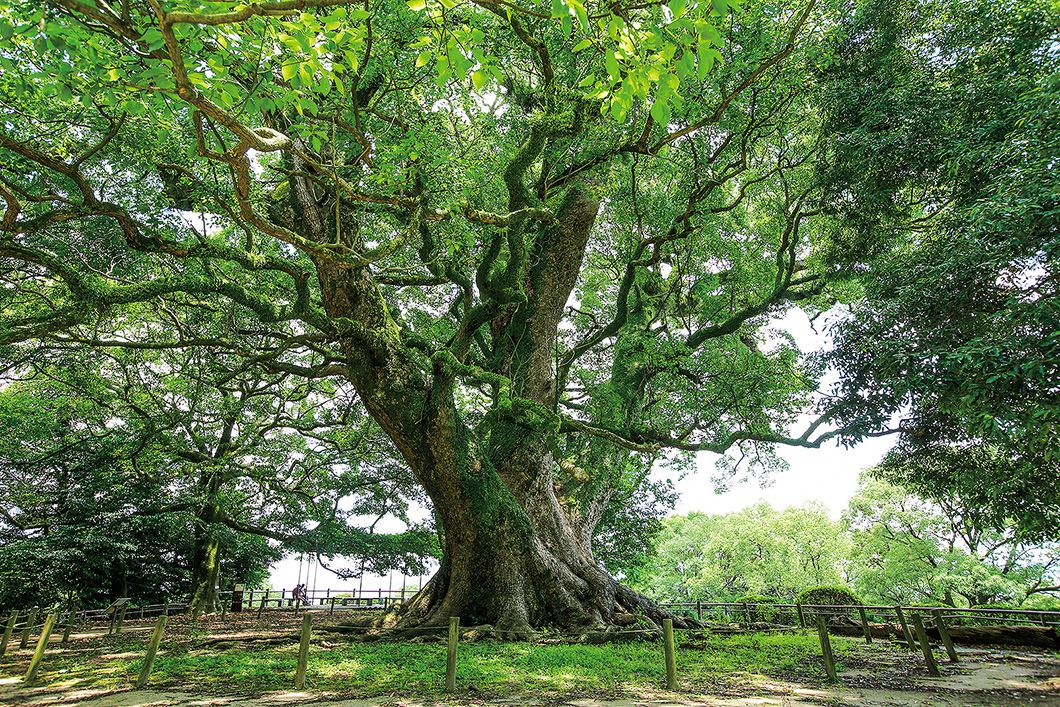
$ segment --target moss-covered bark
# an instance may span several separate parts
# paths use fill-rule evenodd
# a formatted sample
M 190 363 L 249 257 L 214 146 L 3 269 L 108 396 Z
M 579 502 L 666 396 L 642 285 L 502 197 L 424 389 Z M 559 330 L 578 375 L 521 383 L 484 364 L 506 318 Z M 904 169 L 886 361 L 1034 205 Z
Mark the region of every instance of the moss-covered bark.
M 213 526 L 220 517 L 219 494 L 222 483 L 221 475 L 213 470 L 204 472 L 199 485 L 202 500 L 196 514 L 194 536 L 194 547 L 192 561 L 192 588 L 189 610 L 194 617 L 206 613 L 212 613 L 218 609 L 217 589 L 219 580 L 221 545 Z
M 492 280 L 498 291 L 517 291 L 522 295 L 489 310 L 495 355 L 483 378 L 495 387 L 495 401 L 486 421 L 472 429 L 461 419 L 454 393 L 457 375 L 467 372 L 458 349 L 429 359 L 405 344 L 368 270 L 338 268 L 323 260 L 316 264 L 327 314 L 346 327 L 345 350 L 349 375 L 368 410 L 393 440 L 433 502 L 444 538 L 442 569 L 402 611 L 404 624 L 446 625 L 450 616 L 460 616 L 466 624 L 492 624 L 513 638 L 528 635 L 537 627 L 598 628 L 630 621 L 629 614 L 641 614 L 649 624 L 666 615 L 648 601 L 618 584 L 593 558 L 584 515 L 564 505 L 556 493 L 557 449 L 559 429 L 553 356 L 558 324 L 578 273 L 599 204 L 577 188 L 566 197 L 555 224 L 541 227 L 527 245 L 528 254 L 510 253 L 508 264 L 516 260 L 530 262 L 529 268 L 497 268 L 509 281 Z M 525 244 L 508 233 L 509 250 Z M 597 456 L 602 461 L 616 461 L 606 455 Z

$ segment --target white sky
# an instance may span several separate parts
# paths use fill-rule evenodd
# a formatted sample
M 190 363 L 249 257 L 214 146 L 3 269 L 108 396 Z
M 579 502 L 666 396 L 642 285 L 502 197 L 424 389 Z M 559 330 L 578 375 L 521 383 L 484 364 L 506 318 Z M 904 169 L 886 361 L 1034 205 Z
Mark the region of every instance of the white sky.
M 702 452 L 698 458 L 696 471 L 674 482 L 679 495 L 674 512 L 680 514 L 697 511 L 713 514 L 733 512 L 762 501 L 780 509 L 816 501 L 824 505 L 833 518 L 838 518 L 855 492 L 860 471 L 877 464 L 892 445 L 894 439 L 885 437 L 865 441 L 848 450 L 831 443 L 817 449 L 781 446 L 777 452 L 790 465 L 787 470 L 774 474 L 763 487 L 758 480 L 732 484 L 725 493 L 717 493 L 711 480 L 717 455 Z M 819 318 L 816 331 L 802 310 L 793 307 L 784 318 L 776 321 L 775 326 L 791 332 L 802 351 L 808 352 L 820 349 L 829 342 L 823 331 L 827 317 Z M 420 578 L 403 579 L 397 572 L 391 576 L 365 576 L 362 586 L 359 579 L 341 580 L 320 567 L 308 581 L 310 588 L 352 589 L 359 586 L 371 590 L 401 587 L 402 582 L 417 587 Z M 304 563 L 299 572 L 299 562 L 297 556 L 287 558 L 272 567 L 271 586 L 278 589 L 294 587 L 300 575 L 304 582 L 309 562 Z M 380 532 L 397 531 L 403 527 L 399 522 L 378 525 Z

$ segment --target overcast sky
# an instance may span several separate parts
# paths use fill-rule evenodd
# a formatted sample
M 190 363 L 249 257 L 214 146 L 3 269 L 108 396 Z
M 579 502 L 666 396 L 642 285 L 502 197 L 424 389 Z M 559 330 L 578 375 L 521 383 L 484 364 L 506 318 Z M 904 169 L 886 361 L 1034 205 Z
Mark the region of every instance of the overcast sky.
M 838 518 L 855 492 L 860 471 L 878 463 L 894 440 L 886 437 L 867 440 L 849 450 L 831 443 L 819 449 L 780 447 L 777 452 L 790 465 L 787 470 L 774 474 L 764 486 L 757 480 L 734 484 L 725 493 L 717 493 L 712 482 L 717 455 L 702 452 L 697 459 L 697 470 L 674 482 L 679 496 L 674 512 L 682 514 L 697 511 L 713 514 L 733 512 L 762 501 L 768 502 L 777 509 L 801 505 L 814 501 L 822 503 L 833 518 Z M 819 318 L 815 328 L 801 310 L 793 307 L 784 318 L 776 322 L 776 326 L 790 332 L 803 352 L 818 350 L 829 342 L 823 330 L 828 321 L 826 317 Z M 305 579 L 309 563 L 300 564 L 297 557 L 290 557 L 272 567 L 271 582 L 274 588 L 288 588 Z M 356 588 L 360 580 L 340 580 L 320 567 L 308 581 L 310 588 Z M 362 584 L 365 589 L 401 587 L 402 578 L 395 573 L 392 577 L 366 576 Z M 394 522 L 390 528 L 380 524 L 378 529 L 383 532 L 402 530 L 401 524 Z M 406 583 L 418 585 L 418 578 L 409 578 Z

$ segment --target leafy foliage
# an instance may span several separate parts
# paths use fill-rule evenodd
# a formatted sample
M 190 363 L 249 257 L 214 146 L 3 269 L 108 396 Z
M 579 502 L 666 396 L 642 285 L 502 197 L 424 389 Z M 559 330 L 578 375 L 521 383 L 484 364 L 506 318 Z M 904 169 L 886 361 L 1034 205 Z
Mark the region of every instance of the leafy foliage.
M 700 599 L 718 601 L 794 601 L 831 605 L 861 603 L 978 606 L 997 604 L 1009 606 L 1047 606 L 1060 595 L 1060 553 L 1055 542 L 1030 541 L 1012 524 L 999 532 L 974 502 L 965 505 L 960 497 L 931 502 L 878 478 L 878 470 L 863 475 L 859 488 L 840 522 L 830 521 L 823 509 L 811 507 L 777 511 L 763 504 L 735 513 L 713 516 L 698 514 L 666 518 L 652 558 L 636 574 L 635 586 L 658 598 L 679 601 Z M 745 587 L 753 594 L 740 596 Z
M 866 430 L 885 426 L 893 415 L 902 417 L 901 475 L 933 498 L 956 492 L 990 510 L 998 523 L 1013 517 L 1027 533 L 1055 537 L 1060 511 L 1057 380 L 1060 348 L 1060 195 L 1056 190 L 1057 126 L 1060 122 L 1060 58 L 1056 51 L 1056 3 L 931 0 L 893 3 L 871 0 L 846 19 L 837 61 L 826 70 L 828 160 L 822 161 L 822 177 L 829 186 L 829 207 L 842 217 L 826 258 L 861 283 L 862 295 L 851 302 L 850 315 L 837 328 L 829 363 L 840 372 L 841 422 Z M 951 473 L 941 470 L 965 454 L 985 462 L 978 480 L 970 463 Z
M 638 559 L 628 541 L 650 533 L 666 492 L 646 480 L 653 463 L 680 465 L 699 450 L 723 453 L 725 474 L 779 468 L 775 444 L 813 445 L 879 434 L 899 415 L 904 447 L 996 448 L 1011 465 L 1003 489 L 963 497 L 992 505 L 995 525 L 1015 517 L 1029 532 L 1051 533 L 1056 486 L 1057 268 L 1055 2 L 920 0 L 844 2 L 685 0 L 655 3 L 273 0 L 251 3 L 148 0 L 144 3 L 10 0 L 0 7 L 0 199 L 0 342 L 10 366 L 40 365 L 38 345 L 129 349 L 115 368 L 136 373 L 118 397 L 130 435 L 148 441 L 138 452 L 205 463 L 205 474 L 166 477 L 206 526 L 278 527 L 287 539 L 309 518 L 320 522 L 313 538 L 364 552 L 379 539 L 329 521 L 328 492 L 351 495 L 374 511 L 413 494 L 397 476 L 410 473 L 434 507 L 446 555 L 479 556 L 522 543 L 506 562 L 443 561 L 444 573 L 468 571 L 451 585 L 506 591 L 531 606 L 497 608 L 493 599 L 453 598 L 479 618 L 519 623 L 608 614 L 579 598 L 617 596 L 591 558 L 594 539 L 614 568 Z M 834 579 L 838 533 L 817 544 L 779 544 L 769 567 L 753 551 L 783 537 L 824 537 L 829 522 L 812 511 L 783 521 L 809 529 L 738 527 L 745 544 L 715 564 L 673 567 L 664 585 L 683 592 L 690 576 L 728 596 L 754 591 L 780 595 Z M 810 360 L 770 320 L 795 305 L 814 313 L 849 303 L 827 360 Z M 230 454 L 223 430 L 234 414 L 252 419 Z M 1023 517 L 1011 505 L 1029 487 L 1040 491 L 1042 502 Z M 715 521 L 696 521 L 685 539 L 716 540 Z M 834 396 L 818 395 L 827 363 L 840 373 Z M 412 555 L 434 545 L 425 528 L 407 534 Z M 560 588 L 558 578 L 588 575 L 599 588 Z M 224 388 L 234 381 L 278 392 L 260 397 Z M 390 539 L 375 546 L 392 562 L 408 556 Z M 336 450 L 357 450 L 358 467 L 331 463 Z M 166 411 L 128 412 L 161 396 Z M 810 406 L 820 415 L 803 431 L 794 426 Z M 512 576 L 549 584 L 517 592 Z M 767 519 L 760 508 L 737 525 Z M 201 434 L 208 452 L 187 443 Z M 319 416 L 331 431 L 315 437 Z
M 1013 526 L 999 530 L 978 511 L 977 503 L 966 504 L 960 496 L 929 501 L 912 496 L 903 488 L 866 476 L 846 512 L 852 535 L 851 574 L 855 585 L 868 601 L 979 606 L 999 603 L 1019 606 L 1038 594 L 1055 594 L 1060 588 L 1060 549 L 1055 542 L 1032 542 Z
M 841 565 L 847 554 L 847 541 L 842 525 L 830 520 L 822 508 L 812 506 L 776 511 L 764 503 L 731 514 L 712 516 L 697 513 L 666 518 L 656 546 L 656 555 L 637 576 L 636 586 L 653 596 L 675 600 L 701 599 L 715 601 L 733 601 L 748 594 L 765 595 L 790 600 L 800 591 L 808 587 L 842 580 Z
M 354 420 L 334 389 L 285 374 L 243 369 L 223 351 L 207 348 L 101 348 L 86 356 L 83 344 L 62 339 L 24 365 L 0 395 L 5 442 L 0 448 L 0 495 L 7 509 L 0 525 L 7 536 L 0 555 L 8 569 L 11 602 L 51 601 L 72 591 L 92 604 L 122 595 L 146 601 L 234 585 L 260 583 L 283 549 L 366 556 L 365 568 L 416 567 L 436 545 L 432 530 L 412 527 L 404 536 L 384 537 L 364 530 L 355 518 L 391 513 L 403 518 L 415 493 L 408 471 L 390 461 L 394 455 L 371 423 Z M 36 554 L 35 562 L 25 563 L 27 553 Z

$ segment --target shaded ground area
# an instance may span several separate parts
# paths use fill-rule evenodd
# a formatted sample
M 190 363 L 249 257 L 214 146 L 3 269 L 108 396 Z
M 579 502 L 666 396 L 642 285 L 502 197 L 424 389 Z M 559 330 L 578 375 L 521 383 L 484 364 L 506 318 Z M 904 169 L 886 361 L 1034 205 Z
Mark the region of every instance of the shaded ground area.
M 457 678 L 460 694 L 450 699 L 441 694 L 445 645 L 433 640 L 356 642 L 327 628 L 343 618 L 318 616 L 305 693 L 292 691 L 296 652 L 295 614 L 266 614 L 262 620 L 249 616 L 192 625 L 183 617 L 173 617 L 152 677 L 150 691 L 131 690 L 149 634 L 149 622 L 128 626 L 121 635 L 107 637 L 103 631 L 79 632 L 65 649 L 54 639 L 41 669 L 39 686 L 30 688 L 21 684 L 31 651 L 13 651 L 0 665 L 0 704 L 40 705 L 75 704 L 97 707 L 294 705 L 399 706 L 461 704 L 609 706 L 718 705 L 995 705 L 1060 704 L 1060 655 L 1056 651 L 960 649 L 961 664 L 951 665 L 938 653 L 943 677 L 929 678 L 922 656 L 885 641 L 868 646 L 851 639 L 833 638 L 842 684 L 832 686 L 825 681 L 816 635 L 801 633 L 682 637 L 678 651 L 679 693 L 664 693 L 662 650 L 656 641 L 593 646 L 551 642 L 531 645 L 480 641 L 462 643 Z

